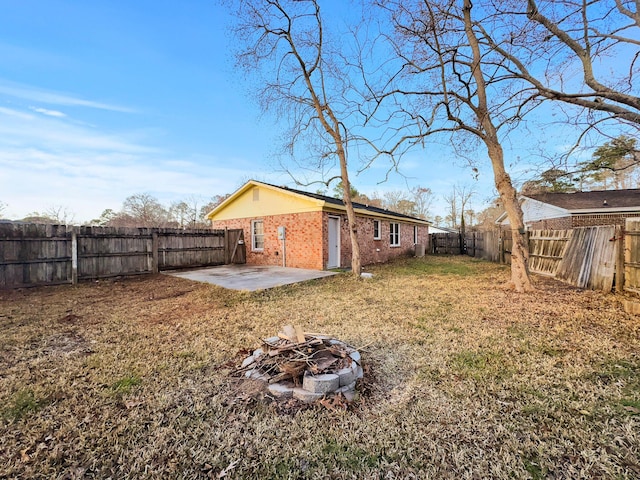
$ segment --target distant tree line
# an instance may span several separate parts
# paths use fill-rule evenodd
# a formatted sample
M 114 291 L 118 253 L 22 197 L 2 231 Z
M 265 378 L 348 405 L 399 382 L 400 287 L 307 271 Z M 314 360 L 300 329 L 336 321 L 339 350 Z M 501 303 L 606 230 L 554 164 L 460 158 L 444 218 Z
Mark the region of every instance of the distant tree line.
M 100 217 L 91 221 L 91 225 L 121 227 L 153 227 L 176 228 L 209 228 L 211 224 L 206 215 L 230 195 L 216 195 L 207 201 L 197 196 L 191 196 L 186 199 L 174 202 L 167 206 L 160 203 L 156 197 L 146 193 L 130 195 L 124 201 L 120 210 L 116 211 L 109 209 L 103 211 Z
M 361 193 L 351 183 L 350 188 L 350 196 L 352 201 L 358 203 L 381 208 L 413 217 L 432 221 L 434 217 L 432 213 L 433 195 L 431 189 L 419 186 L 402 190 L 394 190 L 388 191 L 383 194 L 374 191 L 372 194 L 368 195 Z M 342 199 L 343 194 L 343 186 L 341 181 L 333 188 L 333 197 Z M 326 192 L 320 191 L 318 193 L 324 194 Z
M 98 218 L 92 220 L 87 224 L 97 226 L 124 227 L 192 228 L 210 228 L 210 221 L 205 217 L 208 213 L 230 196 L 230 194 L 216 195 L 207 200 L 198 196 L 191 196 L 186 199 L 174 202 L 165 207 L 157 198 L 147 193 L 139 193 L 127 197 L 118 211 L 111 209 L 105 209 Z M 60 206 L 52 206 L 41 212 L 35 211 L 18 220 L 23 222 L 66 225 L 75 224 L 75 214 L 66 207 Z M 0 216 L 6 208 L 6 203 L 0 202 Z
M 524 183 L 521 190 L 521 194 L 528 195 L 549 192 L 571 192 L 595 190 L 615 190 L 635 188 L 640 187 L 640 151 L 637 145 L 637 139 L 626 135 L 621 135 L 606 142 L 595 149 L 590 159 L 576 164 L 575 168 L 553 167 L 546 170 L 537 177 Z

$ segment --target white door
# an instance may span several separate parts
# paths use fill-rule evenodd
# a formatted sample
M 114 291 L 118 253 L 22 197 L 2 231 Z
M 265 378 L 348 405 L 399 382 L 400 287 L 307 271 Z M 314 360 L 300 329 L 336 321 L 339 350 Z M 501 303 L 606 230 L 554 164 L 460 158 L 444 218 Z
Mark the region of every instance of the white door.
M 340 267 L 340 217 L 328 217 L 328 258 L 327 269 Z

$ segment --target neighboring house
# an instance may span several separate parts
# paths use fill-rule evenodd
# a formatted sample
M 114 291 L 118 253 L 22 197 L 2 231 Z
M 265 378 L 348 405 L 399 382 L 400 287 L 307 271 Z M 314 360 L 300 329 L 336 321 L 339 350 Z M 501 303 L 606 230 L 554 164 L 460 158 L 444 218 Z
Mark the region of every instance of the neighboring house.
M 246 247 L 246 264 L 261 265 L 279 265 L 320 270 L 333 268 L 350 267 L 352 251 L 345 206 L 342 200 L 326 196 L 250 180 L 207 215 L 215 229 L 243 229 Z M 428 245 L 429 222 L 421 219 L 354 202 L 362 265 L 386 261 L 399 256 L 413 254 L 417 244 Z
M 534 194 L 520 197 L 526 229 L 567 229 L 578 227 L 605 225 L 623 225 L 626 218 L 640 216 L 640 189 L 629 189 L 625 190 L 614 190 L 568 193 L 550 193 Z M 510 225 L 505 211 L 495 222 L 502 227 Z

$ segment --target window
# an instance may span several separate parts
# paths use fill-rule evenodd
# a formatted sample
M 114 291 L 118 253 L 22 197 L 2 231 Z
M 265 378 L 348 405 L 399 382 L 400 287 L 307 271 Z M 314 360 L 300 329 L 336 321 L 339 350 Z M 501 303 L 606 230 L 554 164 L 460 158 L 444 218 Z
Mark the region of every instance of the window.
M 390 246 L 400 246 L 399 224 L 400 223 L 390 223 Z
M 414 225 L 413 230 L 413 241 L 414 245 L 418 244 L 418 226 L 416 225 Z
M 380 240 L 381 238 L 380 225 L 380 221 L 378 220 L 373 220 L 373 229 L 374 233 L 373 236 L 374 240 Z
M 252 249 L 254 251 L 263 251 L 264 247 L 264 228 L 262 220 L 253 220 L 251 224 Z

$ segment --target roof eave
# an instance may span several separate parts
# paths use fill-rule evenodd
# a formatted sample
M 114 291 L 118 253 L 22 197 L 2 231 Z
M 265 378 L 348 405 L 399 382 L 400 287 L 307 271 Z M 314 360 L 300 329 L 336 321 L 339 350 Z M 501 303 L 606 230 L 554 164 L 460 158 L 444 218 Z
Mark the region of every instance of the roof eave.
M 357 214 L 373 217 L 388 219 L 391 219 L 400 222 L 414 223 L 424 225 L 431 225 L 432 222 L 426 220 L 409 217 L 399 216 L 393 215 L 392 213 L 386 214 L 365 209 L 354 207 L 354 212 Z M 325 201 L 325 205 L 323 208 L 324 211 L 339 210 L 346 213 L 346 207 L 342 205 L 327 203 Z
M 610 213 L 617 213 L 636 212 L 640 212 L 640 206 L 633 207 L 598 207 L 583 209 L 569 209 L 568 211 L 572 214 L 587 214 Z

